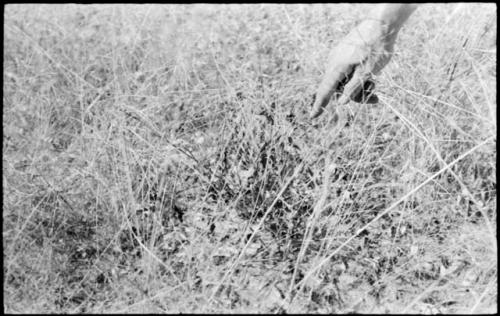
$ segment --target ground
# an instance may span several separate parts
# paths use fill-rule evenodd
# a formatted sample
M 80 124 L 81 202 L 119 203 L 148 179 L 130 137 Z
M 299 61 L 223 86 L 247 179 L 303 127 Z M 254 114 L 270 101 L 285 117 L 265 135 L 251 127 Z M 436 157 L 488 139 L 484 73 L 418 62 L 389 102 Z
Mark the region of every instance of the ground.
M 318 120 L 309 120 L 308 113 L 330 49 L 365 16 L 371 7 L 362 4 L 130 5 L 5 5 L 3 95 L 3 194 L 4 312 L 13 313 L 109 312 L 288 313 L 493 313 L 497 312 L 496 165 L 496 55 L 497 13 L 495 4 L 465 4 L 424 4 L 412 15 L 398 37 L 394 57 L 375 82 L 380 102 L 374 105 L 351 104 L 336 106 L 332 103 Z

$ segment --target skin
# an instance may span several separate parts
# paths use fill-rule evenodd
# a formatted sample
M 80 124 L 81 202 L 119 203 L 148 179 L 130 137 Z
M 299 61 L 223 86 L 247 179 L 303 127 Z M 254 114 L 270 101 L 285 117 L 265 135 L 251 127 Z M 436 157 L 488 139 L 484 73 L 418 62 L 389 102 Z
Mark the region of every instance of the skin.
M 317 90 L 316 97 L 310 115 L 312 119 L 320 116 L 332 98 L 341 105 L 346 103 L 350 100 L 360 103 L 378 103 L 378 97 L 373 93 L 374 85 L 371 77 L 380 73 L 390 60 L 394 49 L 394 45 L 399 31 L 404 23 L 418 6 L 414 4 L 381 4 L 364 20 L 355 28 L 331 51 L 326 71 L 323 79 Z

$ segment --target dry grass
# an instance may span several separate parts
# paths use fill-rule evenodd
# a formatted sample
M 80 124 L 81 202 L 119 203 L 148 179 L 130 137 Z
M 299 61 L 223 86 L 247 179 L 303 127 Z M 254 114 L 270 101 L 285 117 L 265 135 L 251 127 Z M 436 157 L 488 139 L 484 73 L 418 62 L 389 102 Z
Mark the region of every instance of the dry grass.
M 377 82 L 381 102 L 374 106 L 352 104 L 339 108 L 340 122 L 334 126 L 332 105 L 313 127 L 307 117 L 314 91 L 321 78 L 328 50 L 366 14 L 366 5 L 89 5 L 8 5 L 5 10 L 3 96 L 3 196 L 4 312 L 59 312 L 329 312 L 486 313 L 497 312 L 496 178 L 496 6 L 492 4 L 427 4 L 418 9 L 399 35 L 395 56 Z

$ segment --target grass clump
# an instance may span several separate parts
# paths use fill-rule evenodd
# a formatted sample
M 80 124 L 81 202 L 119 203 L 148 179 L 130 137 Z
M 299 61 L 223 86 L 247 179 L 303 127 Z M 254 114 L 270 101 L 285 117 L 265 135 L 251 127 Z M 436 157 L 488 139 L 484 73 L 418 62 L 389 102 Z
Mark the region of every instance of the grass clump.
M 417 9 L 399 35 L 395 56 L 377 81 L 380 103 L 372 106 L 352 104 L 331 109 L 313 124 L 306 118 L 329 49 L 367 13 L 364 5 L 197 5 L 8 5 L 5 9 L 3 111 L 3 192 L 4 310 L 11 313 L 40 312 L 324 312 L 496 313 L 497 290 L 496 201 L 496 6 L 489 4 L 426 4 Z

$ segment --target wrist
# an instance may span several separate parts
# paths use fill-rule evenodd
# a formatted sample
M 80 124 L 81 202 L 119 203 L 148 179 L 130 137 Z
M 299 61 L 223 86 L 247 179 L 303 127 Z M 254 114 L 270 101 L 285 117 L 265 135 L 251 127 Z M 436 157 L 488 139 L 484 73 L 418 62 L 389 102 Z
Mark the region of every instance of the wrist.
M 404 23 L 409 17 L 416 9 L 418 5 L 414 4 L 404 3 L 406 4 L 388 3 L 390 4 L 382 4 L 377 7 L 372 13 L 370 18 L 373 19 L 379 20 L 382 25 L 389 35 L 396 35 L 399 31 Z

